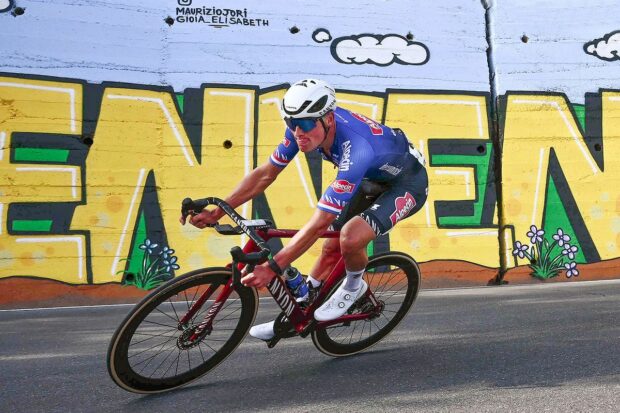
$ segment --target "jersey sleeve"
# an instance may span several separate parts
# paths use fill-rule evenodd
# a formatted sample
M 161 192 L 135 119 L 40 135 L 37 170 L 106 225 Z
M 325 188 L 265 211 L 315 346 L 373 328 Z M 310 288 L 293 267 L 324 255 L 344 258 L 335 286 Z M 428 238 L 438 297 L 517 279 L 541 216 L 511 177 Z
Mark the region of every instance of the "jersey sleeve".
M 339 164 L 337 176 L 324 193 L 318 203 L 318 207 L 320 210 L 334 214 L 340 214 L 345 206 L 351 199 L 359 188 L 360 184 L 371 164 L 374 157 L 374 152 L 368 143 L 363 140 L 355 142 L 345 141 L 342 146 L 342 156 Z
M 286 167 L 291 160 L 295 157 L 299 150 L 298 146 L 291 131 L 287 128 L 284 138 L 271 155 L 270 160 L 271 164 L 282 168 Z

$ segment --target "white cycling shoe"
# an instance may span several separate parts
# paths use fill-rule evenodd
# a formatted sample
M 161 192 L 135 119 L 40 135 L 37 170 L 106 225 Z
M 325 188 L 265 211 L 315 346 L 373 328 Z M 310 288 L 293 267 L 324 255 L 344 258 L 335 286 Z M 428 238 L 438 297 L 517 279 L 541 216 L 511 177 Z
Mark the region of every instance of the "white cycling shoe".
M 317 321 L 330 321 L 340 317 L 347 313 L 349 309 L 358 299 L 364 295 L 368 288 L 368 284 L 362 279 L 362 284 L 359 289 L 353 292 L 348 291 L 343 288 L 344 283 L 340 286 L 332 296 L 325 303 L 315 310 L 314 317 Z
M 261 340 L 268 341 L 272 339 L 275 335 L 274 328 L 275 320 L 272 321 L 253 326 L 249 331 L 249 334 L 253 337 Z

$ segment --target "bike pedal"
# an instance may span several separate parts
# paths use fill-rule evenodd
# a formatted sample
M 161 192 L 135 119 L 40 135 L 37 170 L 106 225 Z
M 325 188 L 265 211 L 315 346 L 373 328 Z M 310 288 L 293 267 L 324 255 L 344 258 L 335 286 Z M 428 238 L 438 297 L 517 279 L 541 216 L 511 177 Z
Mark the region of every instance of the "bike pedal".
M 280 340 L 282 338 L 276 335 L 271 339 L 267 341 L 267 345 L 269 349 L 273 348 Z

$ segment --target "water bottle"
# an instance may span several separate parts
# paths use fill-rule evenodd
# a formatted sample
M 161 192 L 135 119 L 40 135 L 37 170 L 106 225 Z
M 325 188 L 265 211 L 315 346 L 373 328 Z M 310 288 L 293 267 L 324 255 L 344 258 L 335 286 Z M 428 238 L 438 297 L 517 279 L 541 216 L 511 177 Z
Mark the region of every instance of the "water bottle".
M 286 284 L 289 290 L 293 295 L 298 303 L 307 300 L 309 296 L 309 289 L 307 284 L 303 276 L 295 267 L 290 267 L 285 270 L 284 276 Z

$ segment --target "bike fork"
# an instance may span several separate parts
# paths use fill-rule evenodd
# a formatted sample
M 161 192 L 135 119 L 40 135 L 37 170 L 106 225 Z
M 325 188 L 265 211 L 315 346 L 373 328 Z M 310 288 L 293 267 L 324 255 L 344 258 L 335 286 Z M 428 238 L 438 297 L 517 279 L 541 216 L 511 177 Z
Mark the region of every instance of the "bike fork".
M 212 330 L 212 322 L 219 312 L 223 305 L 229 297 L 233 289 L 232 286 L 232 280 L 229 280 L 225 285 L 214 302 L 207 311 L 203 320 L 190 337 L 190 341 L 195 340 L 202 336 L 204 330 Z M 196 302 L 182 319 L 179 325 L 181 328 L 187 324 L 191 318 L 202 306 L 215 291 L 219 287 L 212 285 Z

